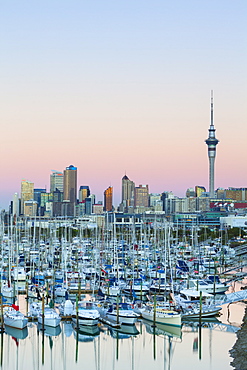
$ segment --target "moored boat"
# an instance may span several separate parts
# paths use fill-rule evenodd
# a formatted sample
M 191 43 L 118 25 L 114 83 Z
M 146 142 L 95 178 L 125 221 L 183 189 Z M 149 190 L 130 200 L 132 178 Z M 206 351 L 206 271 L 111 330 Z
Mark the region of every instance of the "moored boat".
M 102 313 L 105 317 L 111 320 L 116 323 L 130 325 L 132 325 L 136 323 L 139 316 L 137 313 L 135 313 L 133 309 L 129 304 L 125 303 L 120 303 L 118 304 L 110 305 L 110 307 L 106 311 Z
M 28 322 L 28 318 L 22 313 L 19 310 L 17 305 L 14 309 L 14 307 L 9 307 L 7 311 L 5 312 L 3 316 L 4 320 L 4 324 L 7 326 L 9 326 L 16 329 L 22 329 L 26 327 L 27 327 Z
M 43 314 L 41 309 L 41 312 L 40 310 L 37 316 L 38 318 L 38 323 L 42 325 L 44 323 L 45 326 L 55 327 L 59 325 L 61 321 L 61 317 L 59 315 L 54 309 L 50 308 L 46 308 L 45 307 L 44 312 Z M 44 314 L 44 319 L 43 317 Z
M 94 303 L 90 301 L 80 301 L 78 304 L 78 313 L 76 307 L 74 307 L 74 309 L 72 313 L 72 321 L 76 323 L 78 320 L 79 325 L 83 325 L 92 326 L 97 325 L 99 321 L 100 315 L 99 311 L 96 308 Z
M 159 306 L 155 307 L 154 303 L 146 306 L 142 313 L 142 317 L 147 320 L 152 321 L 155 325 L 156 321 L 158 323 L 165 324 L 173 326 L 181 326 L 181 314 L 178 312 L 165 306 Z

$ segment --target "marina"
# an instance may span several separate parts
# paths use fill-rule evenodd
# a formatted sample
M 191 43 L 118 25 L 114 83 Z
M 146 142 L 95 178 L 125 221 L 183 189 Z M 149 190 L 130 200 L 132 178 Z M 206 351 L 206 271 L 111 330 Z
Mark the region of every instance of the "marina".
M 135 369 L 163 368 L 168 370 L 200 365 L 200 369 L 231 369 L 230 349 L 234 346 L 244 315 L 247 295 L 245 275 L 244 254 L 239 257 L 234 249 L 216 239 L 206 241 L 210 246 L 210 254 L 205 242 L 185 244 L 173 237 L 176 233 L 168 222 L 148 231 L 137 229 L 133 226 L 125 230 L 117 230 L 115 226 L 104 234 L 96 228 L 89 238 L 79 231 L 80 236 L 73 236 L 70 221 L 64 227 L 59 239 L 54 231 L 45 232 L 37 228 L 17 230 L 16 225 L 10 225 L 7 233 L 2 231 L 1 268 L 1 369 L 43 369 L 78 368 L 87 363 L 87 367 L 93 370 L 130 368 Z M 224 250 L 224 262 L 221 256 Z M 9 352 L 16 354 L 10 357 Z

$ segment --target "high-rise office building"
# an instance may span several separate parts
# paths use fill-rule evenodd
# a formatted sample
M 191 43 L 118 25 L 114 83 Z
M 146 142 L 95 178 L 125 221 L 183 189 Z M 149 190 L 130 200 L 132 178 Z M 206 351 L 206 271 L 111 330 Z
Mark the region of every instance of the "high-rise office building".
M 63 215 L 62 208 L 63 210 L 62 204 L 63 206 L 63 192 L 62 192 L 57 189 L 51 194 L 53 195 L 52 214 L 55 218 L 57 216 L 61 216 Z
M 13 198 L 12 213 L 13 215 L 18 216 L 19 216 L 20 212 L 20 202 L 18 194 L 19 193 L 15 193 Z
M 52 193 L 57 189 L 61 192 L 63 192 L 63 178 L 64 176 L 62 172 L 57 172 L 59 171 L 52 170 L 52 174 L 50 176 L 50 192 Z
M 149 194 L 148 185 L 139 185 L 139 187 L 135 187 L 134 190 L 134 207 L 148 207 L 149 205 Z
M 213 111 L 213 93 L 211 90 L 211 113 L 209 133 L 209 137 L 205 141 L 208 147 L 209 168 L 209 195 L 210 199 L 215 197 L 214 184 L 214 175 L 215 171 L 214 168 L 216 153 L 216 147 L 219 141 L 219 140 L 216 139 L 215 134 L 214 122 Z
M 21 214 L 24 214 L 24 205 L 25 201 L 33 200 L 34 198 L 34 183 L 30 182 L 26 180 L 22 180 L 21 185 Z
M 89 197 L 85 198 L 85 214 L 88 215 L 92 214 L 93 210 L 93 206 L 95 203 L 95 195 L 93 194 L 92 193 Z
M 79 193 L 79 202 L 81 202 L 86 199 L 86 198 L 90 196 L 90 190 L 89 186 L 87 186 L 83 185 L 85 186 L 80 186 Z
M 104 192 L 104 211 L 109 212 L 111 212 L 113 207 L 113 187 L 109 186 Z
M 41 203 L 41 193 L 46 193 L 46 189 L 42 188 L 40 189 L 34 189 L 34 197 L 33 199 L 37 202 L 37 206 L 40 207 Z
M 122 207 L 124 211 L 128 212 L 129 208 L 134 206 L 134 193 L 135 183 L 128 178 L 126 174 L 122 179 Z
M 64 172 L 63 186 L 64 196 L 63 200 L 64 204 L 64 215 L 67 216 L 74 216 L 75 214 L 75 207 L 77 200 L 77 169 L 75 166 L 71 165 L 65 169 Z

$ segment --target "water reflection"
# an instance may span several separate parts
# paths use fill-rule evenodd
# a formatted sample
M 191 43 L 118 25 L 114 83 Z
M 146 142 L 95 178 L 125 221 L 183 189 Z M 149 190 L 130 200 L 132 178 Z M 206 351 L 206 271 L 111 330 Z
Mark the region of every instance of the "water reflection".
M 21 330 L 6 327 L 6 332 L 0 335 L 1 345 L 1 369 L 32 370 L 59 369 L 69 370 L 83 368 L 86 363 L 89 370 L 107 370 L 112 369 L 117 370 L 130 369 L 135 370 L 162 369 L 166 370 L 186 368 L 214 369 L 221 370 L 230 369 L 230 357 L 226 355 L 235 342 L 238 325 L 230 325 L 227 321 L 221 322 L 223 316 L 219 319 L 204 321 L 200 324 L 196 321 L 184 322 L 181 329 L 158 323 L 154 328 L 150 322 L 141 321 L 132 326 L 123 326 L 119 329 L 114 329 L 104 325 L 92 327 L 79 326 L 78 328 L 70 322 L 62 322 L 57 328 L 45 327 L 44 332 L 41 326 L 32 322 L 28 324 L 28 328 Z M 237 317 L 235 312 L 231 312 L 231 316 Z M 235 309 L 239 311 L 239 305 L 235 305 Z
M 154 326 L 148 321 L 143 320 L 143 322 L 145 325 L 147 333 L 155 335 L 162 335 L 170 337 L 174 337 L 181 338 L 182 336 L 182 328 L 180 327 L 173 326 L 160 323 L 156 323 L 156 325 Z
M 23 329 L 18 329 L 7 326 L 5 328 L 6 335 L 7 334 L 14 338 L 19 340 L 20 339 L 25 339 L 28 335 L 28 328 L 26 327 Z
M 137 329 L 135 325 L 122 325 L 119 329 L 113 328 L 115 329 L 109 328 L 110 335 L 114 338 L 123 339 L 127 339 L 131 337 L 132 336 L 136 336 L 140 333 L 138 329 Z
M 42 328 L 42 324 L 38 323 L 37 326 L 37 330 L 43 334 L 43 329 L 44 331 L 44 335 L 47 336 L 59 336 L 61 332 L 61 326 L 59 325 L 55 327 L 51 327 L 51 326 L 44 325 L 44 328 Z
M 80 341 L 81 342 L 86 342 L 93 341 L 95 337 L 99 336 L 100 334 L 100 330 L 99 326 L 95 325 L 93 326 L 79 325 L 78 329 L 74 323 L 73 322 L 72 327 L 75 339 Z M 78 337 L 77 339 L 77 335 L 78 333 Z

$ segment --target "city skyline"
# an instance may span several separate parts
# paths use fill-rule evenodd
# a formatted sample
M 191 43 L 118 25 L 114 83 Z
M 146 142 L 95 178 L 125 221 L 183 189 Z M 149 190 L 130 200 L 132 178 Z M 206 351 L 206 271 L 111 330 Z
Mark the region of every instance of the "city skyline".
M 125 172 L 137 184 L 148 184 L 150 193 L 172 192 L 181 198 L 189 187 L 204 186 L 209 192 L 207 147 L 204 143 L 210 122 L 210 91 L 214 90 L 214 122 L 220 142 L 215 163 L 215 188 L 246 187 L 247 181 L 245 140 L 247 136 L 246 113 L 247 84 L 246 73 L 247 4 L 243 1 L 238 2 L 224 1 L 201 3 L 195 1 L 153 2 L 144 1 L 104 2 L 97 1 L 85 4 L 76 1 L 71 5 L 64 1 L 44 2 L 37 4 L 20 3 L 15 1 L 3 4 L 0 16 L 0 44 L 2 57 L 0 62 L 1 96 L 0 102 L 1 142 L 1 159 L 0 208 L 7 208 L 15 192 L 19 193 L 22 178 L 35 183 L 35 187 L 49 190 L 50 170 L 62 171 L 70 162 L 78 167 L 78 185 L 89 185 L 92 193 L 102 201 L 104 191 L 110 184 L 114 189 L 114 206 L 121 202 L 121 180 Z

